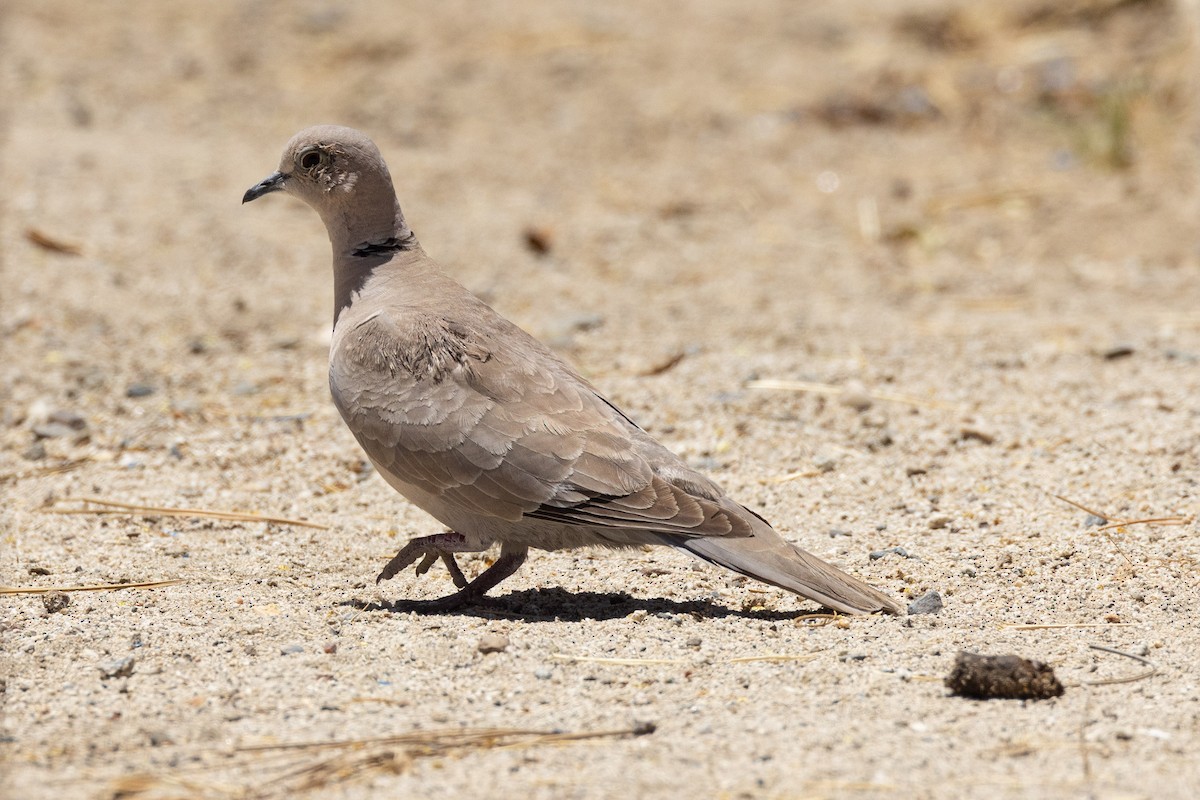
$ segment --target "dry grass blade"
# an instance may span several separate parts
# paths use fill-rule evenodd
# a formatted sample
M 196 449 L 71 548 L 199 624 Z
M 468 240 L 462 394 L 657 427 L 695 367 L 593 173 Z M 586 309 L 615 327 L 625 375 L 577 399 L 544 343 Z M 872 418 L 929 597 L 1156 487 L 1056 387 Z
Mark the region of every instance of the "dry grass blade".
M 1058 494 L 1051 493 L 1052 496 L 1102 520 L 1109 522 L 1113 519 L 1111 516 L 1091 509 L 1077 502 Z M 1124 551 L 1113 537 L 1107 531 L 1111 525 L 1107 525 L 1097 529 L 1109 542 L 1113 547 L 1130 566 L 1134 566 L 1134 562 Z M 1118 522 L 1118 526 L 1124 523 Z
M 544 735 L 552 732 L 521 729 L 452 729 L 414 732 L 356 739 L 321 741 L 309 741 L 271 744 L 249 745 L 236 748 L 237 752 L 264 752 L 294 750 L 310 750 L 361 747 L 375 745 L 455 746 L 506 737 Z
M 48 234 L 36 228 L 30 227 L 25 230 L 26 239 L 35 245 L 48 251 L 64 255 L 77 256 L 82 255 L 82 250 L 79 245 Z
M 37 477 L 41 477 L 68 472 L 78 468 L 92 461 L 91 457 L 85 457 L 77 459 L 70 460 L 54 465 L 20 472 L 8 473 L 0 476 L 0 484 L 18 481 Z
M 1097 511 L 1059 494 L 1051 493 L 1051 496 L 1091 515 L 1108 522 L 1113 520 L 1114 518 L 1102 512 Z
M 1038 194 L 1033 189 L 1021 187 L 986 189 L 943 195 L 929 200 L 925 205 L 927 214 L 938 215 L 951 210 L 955 210 L 998 205 L 1017 200 L 1035 200 Z
M 1163 517 L 1116 521 L 1100 527 L 1096 529 L 1101 532 L 1117 528 L 1142 524 L 1156 524 L 1172 526 L 1177 526 L 1187 524 L 1193 519 L 1189 517 L 1172 516 L 1168 517 Z
M 661 659 L 615 658 L 578 656 L 561 653 L 553 653 L 550 657 L 555 660 L 576 663 L 587 663 L 618 666 L 671 665 L 681 665 L 693 663 L 690 659 Z M 815 659 L 822 650 L 811 653 L 799 654 L 769 654 L 723 659 L 715 663 L 728 664 L 737 664 L 759 662 L 781 663 L 786 662 L 803 662 Z
M 262 522 L 327 530 L 328 526 L 306 521 L 248 512 L 234 512 L 192 508 L 160 507 L 125 503 L 89 497 L 65 499 L 57 502 L 73 502 L 101 506 L 100 508 L 46 508 L 47 513 L 68 514 L 124 514 L 148 516 L 193 517 L 216 519 L 228 521 Z
M 168 580 L 77 586 L 23 587 L 6 587 L 0 586 L 0 595 L 17 594 L 45 594 L 53 592 L 88 592 L 111 591 L 130 589 L 152 589 L 185 583 L 184 579 L 168 579 Z
M 376 749 L 365 752 L 356 750 L 338 753 L 321 761 L 296 768 L 269 779 L 268 783 L 278 784 L 293 781 L 289 788 L 294 791 L 305 792 L 322 788 L 336 782 L 342 782 L 370 771 L 400 774 L 410 765 L 413 759 L 409 753 L 398 753 L 390 749 Z
M 1177 526 L 1187 524 L 1192 521 L 1194 517 L 1175 515 L 1171 516 L 1135 519 L 1122 519 L 1090 508 L 1059 494 L 1052 494 L 1052 496 L 1108 523 L 1096 529 L 1101 532 L 1121 527 L 1142 524 L 1156 524 Z
M 777 663 L 792 662 L 808 662 L 816 659 L 821 651 L 803 654 L 769 654 L 757 656 L 751 656 L 731 658 L 723 661 L 722 663 L 735 664 L 761 662 Z
M 128 800 L 145 795 L 156 797 L 217 798 L 227 798 L 235 796 L 235 790 L 230 787 L 224 787 L 186 779 L 176 775 L 161 775 L 139 772 L 117 778 L 110 784 L 108 796 L 118 800 Z
M 820 470 L 811 469 L 807 470 L 798 471 L 775 477 L 761 479 L 759 483 L 783 483 L 805 478 L 811 478 L 818 477 L 825 473 Z
M 305 790 L 318 788 L 334 781 L 344 781 L 368 771 L 402 772 L 415 758 L 443 755 L 463 750 L 513 748 L 550 744 L 559 744 L 594 739 L 641 735 L 652 732 L 648 727 L 594 732 L 572 733 L 516 729 L 495 729 L 427 731 L 362 739 L 261 745 L 238 748 L 239 752 L 252 753 L 336 750 L 343 751 L 321 761 L 282 773 L 268 781 L 275 784 L 298 780 L 292 787 Z
M 1059 494 L 1050 493 L 1053 497 L 1108 523 L 1095 529 L 1101 533 L 1129 565 L 1135 565 L 1132 560 L 1109 533 L 1110 530 L 1136 524 L 1184 525 L 1192 521 L 1193 517 L 1176 516 L 1138 519 L 1118 519 L 1113 516 L 1090 508 Z
M 774 379 L 760 379 L 747 382 L 746 387 L 750 389 L 789 391 L 837 396 L 845 392 L 844 387 L 805 381 Z M 928 400 L 907 395 L 884 392 L 867 392 L 868 396 L 876 400 L 903 404 L 918 407 L 948 410 L 956 410 L 959 408 L 953 404 L 932 400 Z
M 685 359 L 686 353 L 683 351 L 677 351 L 666 359 L 638 373 L 638 377 L 651 377 L 664 374 L 672 369 Z
M 232 767 L 242 777 L 235 781 L 241 786 L 224 786 L 183 777 L 180 770 L 171 775 L 140 775 L 122 778 L 114 783 L 114 796 L 129 798 L 181 788 L 187 791 L 186 797 L 234 799 L 289 797 L 294 795 L 325 796 L 318 792 L 332 784 L 353 781 L 375 774 L 400 774 L 417 759 L 445 756 L 476 750 L 568 744 L 589 739 L 621 738 L 654 733 L 654 724 L 639 727 L 595 732 L 572 733 L 506 728 L 432 730 L 360 739 L 290 742 L 282 744 L 238 747 L 234 752 L 243 754 Z
M 999 626 L 1003 629 L 1018 630 L 1046 630 L 1102 627 L 1104 628 L 1134 626 L 1142 623 L 1100 622 L 1102 623 L 1061 623 L 1027 624 L 1004 623 Z
M 690 663 L 685 659 L 659 659 L 649 658 L 645 659 L 633 658 L 615 658 L 580 656 L 561 653 L 551 653 L 550 658 L 554 660 L 576 663 L 589 663 L 620 666 L 665 665 L 678 665 Z
M 1134 682 L 1151 677 L 1157 673 L 1157 666 L 1144 657 L 1100 645 L 1093 644 L 1088 646 L 1094 650 L 1132 659 L 1148 667 L 1146 671 L 1128 677 L 1107 679 L 1091 681 L 1081 681 L 1081 685 L 1092 686 L 1099 686 L 1121 684 Z

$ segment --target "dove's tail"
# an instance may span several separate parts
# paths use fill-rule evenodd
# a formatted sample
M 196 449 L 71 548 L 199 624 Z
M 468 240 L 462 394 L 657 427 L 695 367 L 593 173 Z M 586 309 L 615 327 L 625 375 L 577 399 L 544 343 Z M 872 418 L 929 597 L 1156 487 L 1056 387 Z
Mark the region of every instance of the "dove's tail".
M 902 614 L 901 606 L 885 594 L 786 541 L 766 523 L 756 518 L 753 536 L 741 537 L 703 536 L 693 537 L 670 536 L 669 543 L 702 559 L 750 577 L 796 593 L 846 614 L 863 614 L 882 611 L 892 614 Z

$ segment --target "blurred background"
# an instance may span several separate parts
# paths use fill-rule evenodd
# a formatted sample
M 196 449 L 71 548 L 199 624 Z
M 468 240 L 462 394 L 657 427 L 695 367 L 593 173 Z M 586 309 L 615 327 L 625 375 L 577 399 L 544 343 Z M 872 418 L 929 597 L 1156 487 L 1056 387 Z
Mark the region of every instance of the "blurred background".
M 512 312 L 534 297 L 591 305 L 571 292 L 576 280 L 650 287 L 674 278 L 742 282 L 748 271 L 815 287 L 845 270 L 866 270 L 890 292 L 1018 290 L 1024 283 L 1097 259 L 1171 270 L 1197 265 L 1198 74 L 1195 4 L 1179 0 L 1030 0 L 1002 5 L 946 2 L 825 4 L 704 2 L 673 9 L 621 3 L 410 4 L 386 2 L 85 3 L 16 1 L 3 12 L 5 318 L 10 330 L 45 312 L 37 292 L 58 286 L 60 303 L 106 317 L 115 302 L 127 327 L 140 325 L 139 308 L 178 302 L 173 314 L 219 313 L 233 294 L 256 295 L 253 316 L 304 303 L 282 319 L 313 319 L 310 296 L 325 293 L 313 217 L 289 202 L 237 209 L 240 191 L 273 168 L 284 142 L 303 125 L 330 121 L 360 128 L 376 139 L 391 163 L 402 200 L 425 246 L 477 290 L 503 290 Z M 74 260 L 37 239 L 39 234 L 80 253 Z

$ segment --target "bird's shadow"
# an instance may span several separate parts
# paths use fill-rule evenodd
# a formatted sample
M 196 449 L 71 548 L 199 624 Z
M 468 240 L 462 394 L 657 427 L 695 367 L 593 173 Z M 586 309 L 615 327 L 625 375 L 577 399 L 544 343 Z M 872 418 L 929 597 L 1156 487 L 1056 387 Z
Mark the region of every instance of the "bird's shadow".
M 365 611 L 382 611 L 433 616 L 462 616 L 488 619 L 513 618 L 529 622 L 575 622 L 618 619 L 640 610 L 656 615 L 688 615 L 698 618 L 718 619 L 731 617 L 764 621 L 788 621 L 807 613 L 803 610 L 739 609 L 701 600 L 677 601 L 661 598 L 638 598 L 623 592 L 569 592 L 560 588 L 553 588 L 521 590 L 497 597 L 485 597 L 479 602 L 451 610 L 431 607 L 430 601 L 398 600 L 391 603 L 353 599 L 340 603 Z

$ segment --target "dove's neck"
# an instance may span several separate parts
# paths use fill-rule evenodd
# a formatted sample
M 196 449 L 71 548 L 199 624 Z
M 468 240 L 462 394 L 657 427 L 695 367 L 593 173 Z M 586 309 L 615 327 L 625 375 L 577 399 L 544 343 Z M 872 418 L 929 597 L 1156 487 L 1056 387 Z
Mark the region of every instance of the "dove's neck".
M 326 220 L 333 252 L 334 280 L 334 321 L 335 327 L 339 317 L 354 301 L 372 274 L 386 265 L 401 266 L 412 261 L 414 256 L 423 254 L 417 239 L 407 224 L 399 204 L 393 196 L 390 211 L 386 203 L 364 205 Z M 369 208 L 375 208 L 375 214 L 370 213 Z

